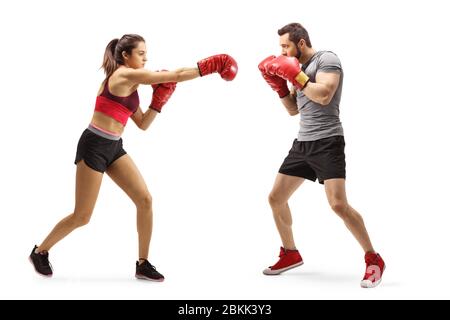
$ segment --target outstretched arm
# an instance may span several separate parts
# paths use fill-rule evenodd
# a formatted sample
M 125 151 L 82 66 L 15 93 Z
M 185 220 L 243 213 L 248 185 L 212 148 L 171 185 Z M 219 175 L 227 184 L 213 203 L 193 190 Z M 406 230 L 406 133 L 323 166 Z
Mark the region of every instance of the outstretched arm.
M 194 79 L 200 76 L 199 70 L 195 67 L 196 68 L 182 68 L 172 71 L 158 72 L 145 69 L 137 69 L 127 68 L 122 71 L 121 76 L 126 80 L 131 82 L 135 84 L 144 84 L 148 85 L 161 83 L 174 82 L 181 82 Z
M 219 54 L 201 60 L 197 62 L 197 68 L 182 68 L 172 71 L 160 72 L 156 72 L 144 69 L 139 69 L 125 68 L 119 75 L 126 81 L 128 81 L 134 84 L 157 84 L 171 82 L 181 82 L 194 79 L 200 76 L 205 76 L 214 73 L 219 73 L 224 80 L 230 81 L 234 79 L 238 71 L 238 67 L 236 61 L 230 56 L 226 54 Z

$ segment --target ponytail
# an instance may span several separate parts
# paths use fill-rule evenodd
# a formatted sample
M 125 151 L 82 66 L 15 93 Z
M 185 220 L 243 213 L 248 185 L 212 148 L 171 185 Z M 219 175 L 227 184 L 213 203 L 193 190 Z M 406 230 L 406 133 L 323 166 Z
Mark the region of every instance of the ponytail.
M 114 39 L 109 42 L 105 50 L 103 62 L 102 67 L 106 75 L 106 79 L 110 77 L 113 73 L 120 65 L 124 65 L 125 61 L 122 55 L 124 52 L 130 55 L 132 54 L 132 49 L 136 48 L 137 44 L 140 42 L 145 42 L 144 38 L 138 35 L 134 34 L 127 34 L 123 35 L 121 39 Z
M 120 40 L 116 38 L 116 39 L 111 40 L 108 44 L 105 50 L 103 62 L 102 67 L 103 68 L 107 78 L 111 76 L 113 72 L 117 69 L 119 65 L 116 61 L 115 54 L 115 50 L 117 45 L 119 41 Z

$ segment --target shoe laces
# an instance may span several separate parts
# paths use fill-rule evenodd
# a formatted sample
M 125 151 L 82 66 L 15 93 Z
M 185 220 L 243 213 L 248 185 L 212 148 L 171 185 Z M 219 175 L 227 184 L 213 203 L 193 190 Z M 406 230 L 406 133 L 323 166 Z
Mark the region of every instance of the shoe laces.
M 49 260 L 49 255 L 48 251 L 43 251 L 38 253 L 37 253 L 41 258 L 41 260 L 45 266 L 49 266 L 52 270 L 52 266 Z
M 141 264 L 144 266 L 151 269 L 151 270 L 156 271 L 155 265 L 154 267 L 148 260 L 143 260 L 145 261 Z
M 366 267 L 369 267 L 371 265 L 378 265 L 379 259 L 379 258 L 378 254 L 374 255 L 369 255 L 365 257 Z
M 294 253 L 298 251 L 296 250 L 290 250 L 283 248 L 281 248 L 279 256 L 279 258 L 281 258 L 288 255 L 290 253 Z

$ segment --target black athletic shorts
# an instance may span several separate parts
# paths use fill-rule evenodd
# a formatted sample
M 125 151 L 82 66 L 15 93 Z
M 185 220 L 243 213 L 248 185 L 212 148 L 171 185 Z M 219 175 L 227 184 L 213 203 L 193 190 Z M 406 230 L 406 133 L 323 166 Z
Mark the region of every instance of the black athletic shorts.
M 82 134 L 79 140 L 76 153 L 75 164 L 82 160 L 91 168 L 94 170 L 104 173 L 109 166 L 117 159 L 126 154 L 126 152 L 123 148 L 122 141 L 122 137 L 118 140 L 111 140 L 98 135 L 86 128 Z
M 344 150 L 345 146 L 345 141 L 343 136 L 333 136 L 313 141 L 298 141 L 295 139 L 287 157 L 285 159 L 279 170 L 279 173 L 300 177 L 313 181 L 319 180 L 319 183 L 323 184 L 324 180 L 336 178 L 346 178 L 346 167 Z

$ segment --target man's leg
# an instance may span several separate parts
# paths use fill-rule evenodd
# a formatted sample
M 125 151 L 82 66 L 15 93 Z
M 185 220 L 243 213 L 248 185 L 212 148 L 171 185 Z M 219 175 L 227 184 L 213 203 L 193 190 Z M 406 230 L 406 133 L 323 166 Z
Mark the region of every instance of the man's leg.
M 272 266 L 267 268 L 262 272 L 266 275 L 277 275 L 288 270 L 299 266 L 303 264 L 303 260 L 295 245 L 292 229 L 292 216 L 288 204 L 288 200 L 298 187 L 303 183 L 304 179 L 299 177 L 286 175 L 279 173 L 276 178 L 273 188 L 269 196 L 269 202 L 273 212 L 273 216 L 283 244 L 280 250 L 279 261 Z
M 272 209 L 274 219 L 284 247 L 285 249 L 294 250 L 296 249 L 292 229 L 292 218 L 288 202 L 289 199 L 292 195 L 299 187 L 303 183 L 305 179 L 303 178 L 278 173 L 273 187 L 269 197 L 269 202 Z
M 364 222 L 360 214 L 348 204 L 345 189 L 345 179 L 330 179 L 324 181 L 326 193 L 329 203 L 334 212 L 340 217 L 341 217 L 347 227 L 358 241 L 365 252 L 366 271 L 362 281 L 361 282 L 361 287 L 366 288 L 372 288 L 381 283 L 381 278 L 385 268 L 385 263 L 379 254 L 375 252 L 370 240 L 368 233 L 365 227 Z
M 345 189 L 345 179 L 330 179 L 324 181 L 327 198 L 332 209 L 344 222 L 347 227 L 359 243 L 365 252 L 374 252 L 373 248 L 362 217 L 359 213 L 348 204 Z

